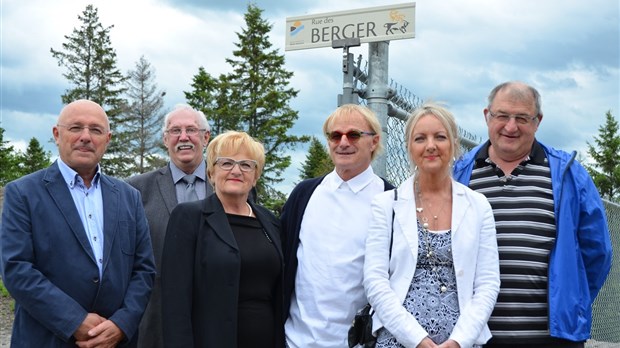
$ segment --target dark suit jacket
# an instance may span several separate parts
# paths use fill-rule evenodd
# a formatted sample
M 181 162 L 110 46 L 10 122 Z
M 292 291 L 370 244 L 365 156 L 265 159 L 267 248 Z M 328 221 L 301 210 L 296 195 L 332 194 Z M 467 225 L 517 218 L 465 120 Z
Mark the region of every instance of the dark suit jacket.
M 171 171 L 169 164 L 161 168 L 129 178 L 127 182 L 141 192 L 142 200 L 149 226 L 156 266 L 158 271 L 152 291 L 150 300 L 140 324 L 140 330 L 141 334 L 138 338 L 138 348 L 163 348 L 161 309 L 161 282 L 160 278 L 161 264 L 161 258 L 166 230 L 170 214 L 174 208 L 178 204 Z M 212 192 L 212 186 L 206 182 L 206 195 L 209 196 Z
M 15 316 L 11 347 L 76 347 L 72 336 L 89 312 L 96 313 L 113 321 L 128 337 L 122 346 L 136 346 L 135 334 L 149 297 L 155 273 L 152 250 L 147 223 L 138 191 L 121 181 L 102 175 L 100 179 L 103 200 L 104 222 L 103 275 L 101 279 L 94 255 L 70 192 L 56 162 L 49 167 L 12 182 L 6 186 L 4 207 L 0 232 L 0 253 L 2 277 L 7 288 L 16 301 Z
M 162 260 L 162 280 L 164 340 L 166 347 L 237 347 L 237 312 L 240 270 L 240 257 L 237 244 L 222 205 L 216 194 L 212 195 L 204 200 L 180 204 L 173 210 L 168 226 Z M 255 215 L 272 241 L 282 260 L 279 226 L 279 221 L 267 210 L 250 202 Z M 282 297 L 280 281 L 274 303 L 276 324 L 276 347 L 282 347 L 284 342 L 282 315 Z

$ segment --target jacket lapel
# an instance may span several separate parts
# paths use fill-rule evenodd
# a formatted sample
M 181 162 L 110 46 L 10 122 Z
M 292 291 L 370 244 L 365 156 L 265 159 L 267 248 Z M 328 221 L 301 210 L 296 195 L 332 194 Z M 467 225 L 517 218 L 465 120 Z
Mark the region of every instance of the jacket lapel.
M 394 204 L 395 219 L 401 227 L 401 230 L 405 237 L 409 245 L 409 247 L 413 255 L 417 255 L 418 250 L 418 235 L 417 220 L 415 212 L 416 207 L 415 204 L 415 200 L 413 196 L 413 180 L 411 177 L 399 186 L 398 191 L 398 200 Z
M 263 227 L 263 228 L 269 237 L 273 242 L 281 259 L 283 258 L 280 234 L 278 228 L 272 223 L 270 218 L 265 215 L 260 209 L 256 209 L 256 205 L 252 202 L 248 203 L 251 205 L 254 212 L 257 218 Z
M 160 175 L 156 179 L 159 191 L 161 195 L 164 204 L 169 213 L 171 213 L 173 209 L 177 204 L 177 200 L 175 187 L 173 181 L 172 175 L 168 164 L 164 167 L 159 170 Z
M 462 225 L 465 218 L 466 214 L 469 209 L 470 203 L 466 196 L 464 187 L 460 185 L 455 181 L 453 179 L 452 184 L 452 198 L 453 202 L 452 217 L 452 236 L 453 240 L 460 226 Z
M 96 262 L 93 251 L 90 244 L 72 196 L 62 175 L 58 167 L 57 161 L 47 170 L 47 172 L 44 177 L 45 185 L 53 201 L 58 207 L 66 221 L 68 226 L 75 236 L 84 250 L 90 257 L 93 262 Z
M 104 217 L 103 230 L 104 239 L 103 258 L 105 261 L 103 268 L 103 272 L 110 261 L 110 255 L 113 243 L 117 233 L 118 229 L 120 202 L 118 189 L 112 181 L 104 175 L 100 175 L 100 180 L 103 204 L 103 213 Z
M 214 234 L 224 242 L 238 251 L 238 247 L 223 207 L 217 195 L 213 194 L 204 200 L 203 209 L 203 214 L 206 220 L 207 225 L 213 230 Z

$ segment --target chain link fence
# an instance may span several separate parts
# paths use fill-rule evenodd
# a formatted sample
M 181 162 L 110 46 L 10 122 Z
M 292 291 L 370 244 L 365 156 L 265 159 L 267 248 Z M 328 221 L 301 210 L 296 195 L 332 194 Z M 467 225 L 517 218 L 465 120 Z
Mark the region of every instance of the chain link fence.
M 611 270 L 605 283 L 597 297 L 593 305 L 593 316 L 592 339 L 596 341 L 617 343 L 616 347 L 620 347 L 620 253 L 620 205 L 609 201 L 604 200 L 605 206 L 611 238 L 612 248 L 614 252 Z

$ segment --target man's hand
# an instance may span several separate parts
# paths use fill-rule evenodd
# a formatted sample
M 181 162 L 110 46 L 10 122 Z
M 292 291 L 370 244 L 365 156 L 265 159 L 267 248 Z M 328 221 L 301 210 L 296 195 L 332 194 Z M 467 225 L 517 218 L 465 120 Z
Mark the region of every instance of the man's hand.
M 75 337 L 77 341 L 84 341 L 89 339 L 92 337 L 87 333 L 92 329 L 107 320 L 95 313 L 88 313 L 86 317 L 82 323 L 75 332 L 73 336 Z
M 125 335 L 115 323 L 110 320 L 106 320 L 88 331 L 88 338 L 84 340 L 77 340 L 76 345 L 81 348 L 111 348 L 116 347 L 118 343 L 124 339 Z

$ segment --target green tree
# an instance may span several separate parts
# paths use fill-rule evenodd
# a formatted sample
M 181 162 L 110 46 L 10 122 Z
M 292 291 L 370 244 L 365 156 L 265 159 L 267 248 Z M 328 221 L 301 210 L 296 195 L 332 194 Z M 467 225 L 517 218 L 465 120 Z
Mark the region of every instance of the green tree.
M 586 166 L 590 174 L 602 197 L 616 201 L 620 199 L 620 140 L 619 123 L 613 116 L 610 109 L 606 114 L 606 119 L 605 124 L 599 127 L 599 135 L 594 137 L 594 145 L 588 142 L 588 153 L 595 162 L 592 166 Z
M 45 150 L 37 139 L 33 137 L 30 141 L 25 153 L 18 155 L 20 169 L 23 175 L 29 174 L 41 169 L 49 167 L 51 163 L 51 152 Z
M 325 147 L 316 137 L 312 137 L 308 153 L 304 162 L 302 165 L 300 177 L 301 180 L 318 177 L 328 173 L 332 171 L 334 167 L 328 152 L 327 152 Z
M 238 114 L 230 112 L 231 107 L 229 98 L 231 90 L 227 75 L 221 75 L 217 80 L 213 77 L 202 67 L 200 67 L 197 75 L 194 76 L 191 85 L 192 89 L 190 92 L 184 92 L 187 103 L 196 109 L 202 111 L 210 122 L 212 137 L 227 130 L 234 130 L 239 129 L 240 117 Z
M 279 53 L 277 49 L 273 49 L 268 35 L 273 26 L 261 17 L 263 11 L 250 3 L 244 16 L 246 27 L 237 36 L 240 41 L 234 44 L 238 48 L 232 52 L 234 57 L 225 60 L 230 64 L 233 70 L 228 76 L 229 90 L 229 115 L 240 116 L 239 127 L 263 143 L 266 151 L 266 164 L 264 172 L 257 186 L 258 196 L 260 202 L 276 212 L 283 203 L 283 196 L 273 186 L 282 181 L 282 173 L 291 163 L 291 158 L 285 150 L 295 148 L 299 143 L 309 141 L 309 137 L 291 135 L 287 134 L 298 118 L 298 113 L 290 107 L 289 101 L 297 95 L 298 91 L 288 86 L 293 73 L 286 70 L 284 56 Z
M 65 35 L 66 42 L 62 44 L 62 50 L 50 49 L 52 56 L 58 60 L 58 65 L 64 67 L 67 71 L 62 75 L 73 85 L 61 97 L 64 104 L 80 99 L 88 99 L 100 104 L 106 111 L 110 121 L 110 126 L 113 136 L 101 164 L 109 175 L 125 176 L 129 174 L 126 161 L 125 142 L 132 137 L 130 133 L 121 131 L 125 118 L 121 115 L 125 102 L 121 97 L 125 90 L 123 86 L 126 78 L 117 67 L 117 60 L 116 53 L 111 44 L 109 35 L 113 26 L 105 27 L 99 22 L 98 9 L 89 4 L 78 18 L 82 24 L 80 28 L 74 28 L 71 35 Z
M 4 135 L 5 129 L 0 126 L 0 187 L 4 186 L 9 182 L 18 178 L 21 176 L 21 172 L 19 168 L 19 162 L 18 155 L 12 145 L 9 145 L 9 142 L 4 140 Z
M 128 71 L 128 78 L 126 82 L 128 102 L 125 112 L 126 120 L 123 128 L 134 136 L 126 142 L 129 158 L 135 159 L 129 169 L 133 173 L 144 173 L 160 166 L 161 162 L 161 156 L 156 155 L 161 150 L 162 138 L 162 127 L 164 115 L 163 108 L 164 104 L 163 97 L 166 93 L 157 89 L 155 70 L 143 55 L 136 64 L 134 70 Z

